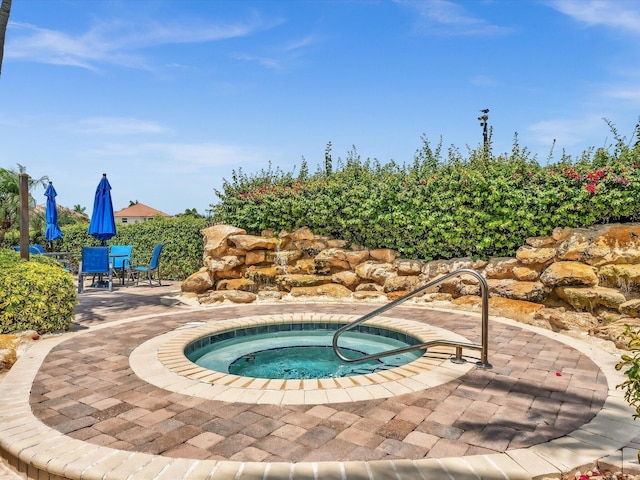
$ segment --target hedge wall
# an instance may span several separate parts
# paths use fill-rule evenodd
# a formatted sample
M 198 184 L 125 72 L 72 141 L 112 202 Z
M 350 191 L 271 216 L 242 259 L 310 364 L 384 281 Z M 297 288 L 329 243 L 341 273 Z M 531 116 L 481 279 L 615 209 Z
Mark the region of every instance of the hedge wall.
M 383 165 L 376 160 L 362 161 L 355 151 L 349 153 L 346 161 L 339 160 L 335 172 L 328 168 L 308 176 L 305 164 L 298 175 L 270 170 L 251 176 L 243 175 L 240 169 L 217 193 L 221 201 L 212 207 L 215 221 L 234 225 L 256 234 L 267 228 L 290 231 L 306 225 L 316 233 L 329 235 L 371 248 L 396 248 L 405 258 L 440 259 L 466 257 L 512 256 L 527 237 L 549 234 L 556 227 L 580 227 L 600 223 L 637 221 L 640 217 L 640 142 L 631 145 L 620 139 L 610 153 L 607 149 L 589 150 L 575 161 L 564 155 L 559 162 L 542 165 L 525 149 L 520 148 L 516 137 L 511 153 L 494 156 L 489 146 L 473 150 L 465 157 L 453 146 L 444 159 L 441 144 L 434 150 L 426 139 L 411 164 L 400 165 L 392 162 Z
M 107 245 L 133 245 L 132 256 L 132 264 L 148 265 L 154 245 L 161 243 L 165 245 L 160 260 L 160 269 L 162 278 L 182 280 L 202 267 L 203 247 L 203 237 L 200 231 L 208 225 L 206 219 L 187 216 L 171 218 L 164 218 L 160 216 L 148 221 L 130 224 L 117 224 L 117 235 L 106 241 Z M 71 252 L 74 256 L 76 264 L 81 255 L 82 246 L 97 246 L 101 243 L 87 233 L 88 224 L 77 224 L 63 227 L 63 235 L 61 239 L 55 241 L 54 248 L 58 251 Z

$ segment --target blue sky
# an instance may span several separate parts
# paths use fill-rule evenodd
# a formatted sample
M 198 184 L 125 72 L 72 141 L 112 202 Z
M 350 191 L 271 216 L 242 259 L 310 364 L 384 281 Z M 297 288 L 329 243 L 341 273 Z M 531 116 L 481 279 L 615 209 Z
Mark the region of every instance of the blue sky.
M 125 208 L 133 199 L 173 215 L 193 207 L 202 213 L 217 200 L 214 190 L 240 166 L 249 175 L 271 164 L 289 172 L 305 158 L 312 172 L 323 161 L 325 145 L 331 141 L 334 162 L 355 148 L 362 158 L 410 163 L 425 134 L 435 144 L 475 147 L 481 143 L 480 110 L 488 107 L 495 152 L 509 151 L 516 131 L 520 142 L 545 162 L 555 138 L 555 159 L 564 151 L 576 157 L 586 148 L 608 146 L 613 138 L 603 117 L 614 123 L 622 135 L 630 137 L 640 114 L 640 0 L 327 0 L 323 1 L 267 0 L 13 0 L 0 82 L 0 167 L 13 168 L 23 164 L 32 177 L 50 176 L 58 193 L 58 202 L 66 206 L 81 205 L 91 212 L 95 189 L 104 171 L 109 177 L 115 209 Z M 44 201 L 43 188 L 32 192 L 39 203 Z

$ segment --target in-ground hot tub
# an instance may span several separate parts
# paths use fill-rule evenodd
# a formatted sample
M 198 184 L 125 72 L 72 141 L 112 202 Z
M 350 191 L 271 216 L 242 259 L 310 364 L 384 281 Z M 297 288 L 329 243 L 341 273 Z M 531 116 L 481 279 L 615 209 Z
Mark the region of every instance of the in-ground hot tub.
M 301 323 L 279 323 L 235 329 L 226 332 L 210 334 L 193 341 L 184 348 L 186 357 L 199 366 L 216 371 L 249 377 L 275 379 L 303 379 L 345 377 L 368 374 L 402 366 L 419 358 L 425 351 L 418 349 L 410 352 L 353 363 L 342 361 L 333 350 L 332 341 L 335 331 L 346 324 L 330 322 L 305 322 Z M 356 359 L 365 355 L 389 351 L 421 343 L 418 339 L 404 332 L 378 326 L 358 325 L 354 330 L 344 333 L 340 339 L 340 353 L 350 359 Z

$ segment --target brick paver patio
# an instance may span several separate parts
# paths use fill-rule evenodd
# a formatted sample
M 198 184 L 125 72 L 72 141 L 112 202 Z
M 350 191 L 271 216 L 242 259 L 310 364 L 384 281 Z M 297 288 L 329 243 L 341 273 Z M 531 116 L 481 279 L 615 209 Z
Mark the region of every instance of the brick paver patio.
M 516 322 L 490 321 L 489 371 L 474 368 L 457 379 L 438 386 L 388 398 L 318 405 L 275 405 L 216 401 L 164 390 L 141 380 L 129 366 L 129 354 L 143 342 L 192 322 L 222 320 L 258 314 L 318 312 L 332 314 L 362 315 L 372 310 L 376 305 L 351 303 L 294 303 L 231 305 L 192 309 L 171 301 L 172 286 L 153 289 L 138 287 L 121 288 L 112 294 L 92 291 L 82 295 L 72 332 L 48 352 L 33 381 L 29 401 L 34 416 L 40 422 L 67 437 L 90 444 L 121 451 L 140 452 L 178 459 L 259 462 L 273 465 L 272 475 L 279 463 L 340 462 L 413 461 L 434 458 L 488 456 L 542 445 L 570 434 L 594 419 L 604 406 L 612 388 L 600 367 L 584 352 Z M 384 315 L 426 323 L 458 333 L 473 342 L 480 342 L 480 317 L 410 305 L 396 308 Z

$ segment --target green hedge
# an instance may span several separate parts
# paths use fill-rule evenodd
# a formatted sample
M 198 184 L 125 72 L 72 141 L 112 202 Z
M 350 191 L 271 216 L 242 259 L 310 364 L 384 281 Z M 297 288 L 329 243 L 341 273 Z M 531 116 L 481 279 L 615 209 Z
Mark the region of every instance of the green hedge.
M 129 224 L 117 224 L 117 235 L 107 241 L 107 245 L 132 245 L 132 264 L 148 265 L 154 246 L 160 243 L 164 244 L 163 250 L 160 261 L 160 270 L 162 278 L 182 280 L 196 271 L 202 266 L 203 256 L 203 237 L 200 230 L 207 227 L 209 223 L 204 219 L 187 216 L 171 218 L 157 217 L 149 221 Z M 78 224 L 62 227 L 63 235 L 61 239 L 55 241 L 54 247 L 57 251 L 72 252 L 76 267 L 81 254 L 82 246 L 97 246 L 101 243 L 87 233 L 88 225 Z
M 14 331 L 33 330 L 43 333 L 68 330 L 74 318 L 74 306 L 79 303 L 72 275 L 63 269 L 57 261 L 40 255 L 31 255 L 32 261 L 27 262 L 21 259 L 19 253 L 4 249 L 0 251 L 0 333 L 9 333 Z
M 268 169 L 250 177 L 234 171 L 231 181 L 224 182 L 222 191 L 217 191 L 220 202 L 212 207 L 214 221 L 234 225 L 255 234 L 266 228 L 291 231 L 305 225 L 316 233 L 328 235 L 371 248 L 387 247 L 397 250 L 406 258 L 445 259 L 468 256 L 484 258 L 495 256 L 512 256 L 528 237 L 550 234 L 555 227 L 584 227 L 599 223 L 637 221 L 640 217 L 640 141 L 632 146 L 619 139 L 611 152 L 605 149 L 589 150 L 575 161 L 564 155 L 559 162 L 542 165 L 525 149 L 520 148 L 516 136 L 512 152 L 494 156 L 489 146 L 471 150 L 465 157 L 454 146 L 449 149 L 445 158 L 440 145 L 434 150 L 426 139 L 411 164 L 381 163 L 376 160 L 362 160 L 354 151 L 329 174 L 326 169 L 309 176 L 305 164 L 298 175 Z

